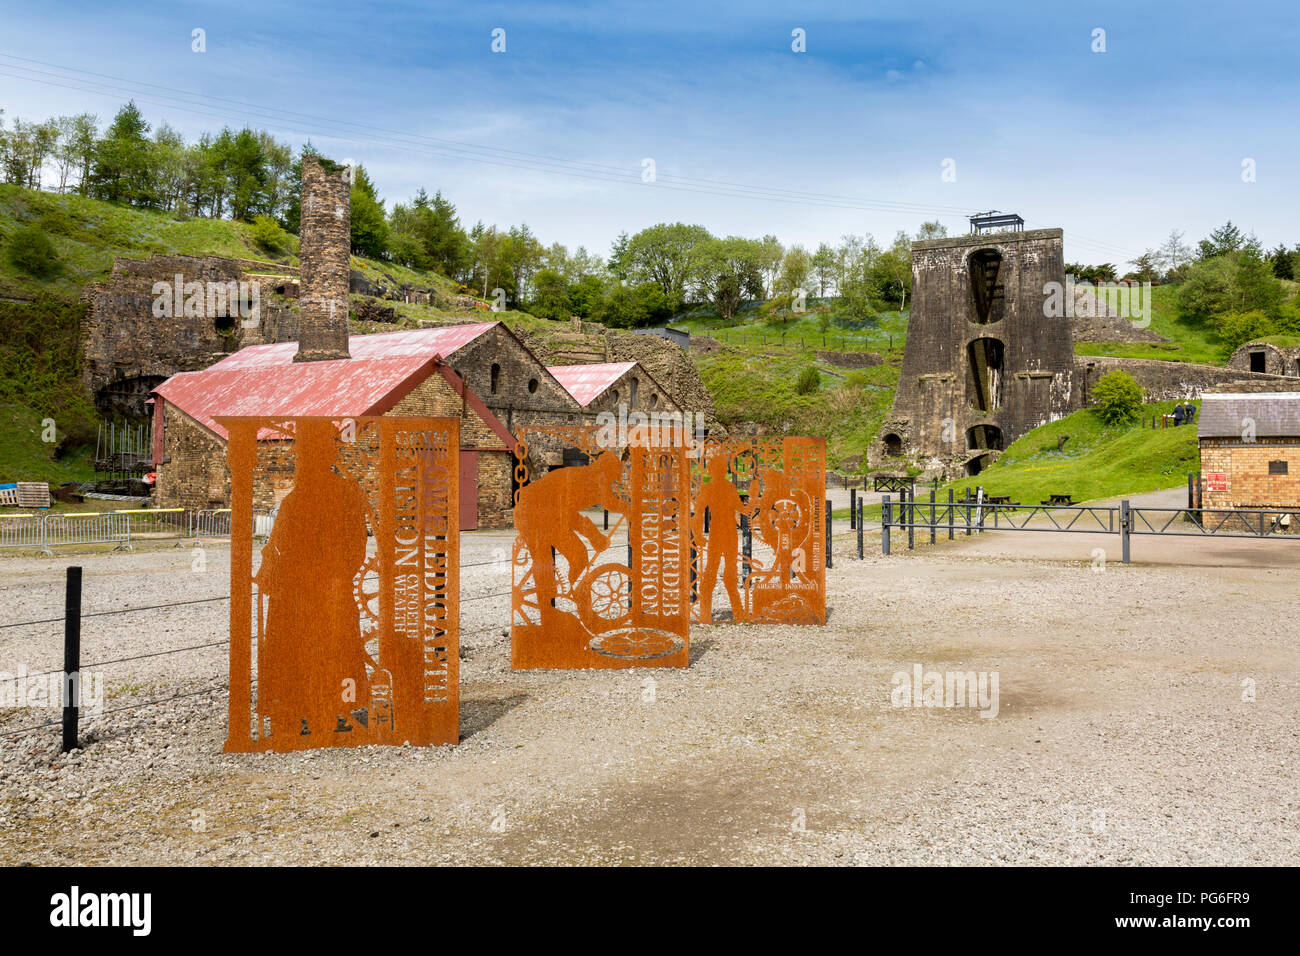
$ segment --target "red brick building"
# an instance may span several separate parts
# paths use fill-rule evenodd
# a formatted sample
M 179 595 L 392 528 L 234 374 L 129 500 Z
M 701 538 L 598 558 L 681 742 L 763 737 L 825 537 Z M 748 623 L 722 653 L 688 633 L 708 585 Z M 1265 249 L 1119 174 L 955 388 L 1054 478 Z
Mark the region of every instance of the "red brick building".
M 1203 488 L 1203 506 L 1209 508 L 1300 508 L 1300 392 L 1250 392 L 1208 393 L 1202 395 L 1198 431 Z

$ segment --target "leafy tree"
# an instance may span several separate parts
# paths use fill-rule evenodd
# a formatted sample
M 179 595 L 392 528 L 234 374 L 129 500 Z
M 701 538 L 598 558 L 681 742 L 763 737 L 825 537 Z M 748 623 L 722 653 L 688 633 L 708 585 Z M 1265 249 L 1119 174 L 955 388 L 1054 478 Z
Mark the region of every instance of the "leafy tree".
M 564 277 L 558 272 L 549 268 L 543 268 L 537 272 L 533 279 L 533 298 L 529 305 L 529 311 L 537 317 L 560 320 L 570 318 L 573 308 Z
M 785 294 L 791 294 L 797 289 L 808 291 L 807 287 L 811 266 L 811 258 L 806 250 L 801 246 L 795 245 L 788 250 L 783 259 L 780 272 L 775 284 L 775 291 L 779 291 Z
M 1135 270 L 1130 275 L 1138 280 L 1146 282 L 1156 280 L 1160 274 L 1160 264 L 1159 253 L 1155 250 L 1148 248 L 1143 254 L 1130 261 Z
M 1273 320 L 1262 311 L 1253 310 L 1248 312 L 1229 313 L 1220 317 L 1218 323 L 1220 336 L 1229 354 L 1245 343 L 1275 334 L 1278 330 Z
M 618 285 L 612 288 L 601 312 L 601 321 L 612 327 L 631 328 L 658 325 L 671 317 L 674 308 L 672 300 L 655 282 L 645 282 L 634 286 Z
M 822 242 L 811 258 L 811 267 L 817 279 L 819 297 L 825 297 L 828 283 L 833 280 L 835 272 L 835 253 L 827 243 Z
M 733 236 L 723 239 L 710 238 L 696 244 L 691 259 L 691 269 L 697 274 L 701 292 L 716 308 L 726 322 L 732 319 L 744 297 L 761 298 L 764 292 L 762 267 L 769 250 L 765 251 L 761 242 L 740 237 Z
M 353 170 L 353 178 L 350 194 L 351 215 L 350 219 L 352 252 L 372 258 L 383 258 L 386 252 L 389 232 L 382 202 L 373 183 L 362 166 L 356 166 Z
M 1207 259 L 1201 259 L 1186 268 L 1186 279 L 1178 289 L 1177 298 L 1179 308 L 1185 313 L 1204 318 L 1230 311 L 1233 307 L 1233 283 L 1235 272 L 1234 263 L 1226 257 L 1211 257 Z
M 1224 226 L 1212 231 L 1209 238 L 1200 240 L 1198 244 L 1198 259 L 1203 260 L 1225 255 L 1235 252 L 1242 248 L 1246 240 L 1240 230 L 1229 220 Z
M 682 303 L 688 285 L 698 276 L 695 268 L 699 261 L 694 254 L 698 246 L 712 238 L 704 226 L 660 223 L 642 230 L 627 240 L 625 249 L 620 252 L 617 243 L 611 258 L 611 269 L 617 277 L 621 271 L 626 274 L 627 280 L 635 284 L 652 281 L 675 303 Z
M 1236 258 L 1236 270 L 1233 278 L 1234 308 L 1238 310 L 1260 310 L 1271 316 L 1278 315 L 1285 298 L 1284 288 L 1274 274 L 1271 262 L 1265 257 L 1257 240 L 1252 237 L 1243 244 Z
M 1106 424 L 1111 425 L 1126 423 L 1137 418 L 1142 404 L 1143 392 L 1140 386 L 1130 374 L 1121 370 L 1112 370 L 1101 377 L 1091 391 L 1099 415 Z
M 290 243 L 290 235 L 284 231 L 277 221 L 266 215 L 260 214 L 254 217 L 251 230 L 252 238 L 261 248 L 270 253 L 275 254 L 282 252 L 288 248 Z
M 1180 277 L 1184 266 L 1191 260 L 1192 250 L 1182 241 L 1183 233 L 1176 230 L 1171 230 L 1170 235 L 1161 246 L 1159 250 L 1159 262 L 1167 277 L 1171 279 L 1176 279 Z
M 154 183 L 153 148 L 146 135 L 151 128 L 132 101 L 119 111 L 101 139 L 96 142 L 93 152 L 89 194 L 95 198 L 146 207 L 156 206 L 157 202 Z
M 1300 245 L 1293 251 L 1286 248 L 1284 244 L 1280 244 L 1268 256 L 1274 275 L 1277 279 L 1291 280 L 1296 278 L 1296 260 L 1300 257 Z
M 941 224 L 938 220 L 923 222 L 917 233 L 916 237 L 917 241 L 922 241 L 926 240 L 946 237 L 948 234 L 947 228 Z

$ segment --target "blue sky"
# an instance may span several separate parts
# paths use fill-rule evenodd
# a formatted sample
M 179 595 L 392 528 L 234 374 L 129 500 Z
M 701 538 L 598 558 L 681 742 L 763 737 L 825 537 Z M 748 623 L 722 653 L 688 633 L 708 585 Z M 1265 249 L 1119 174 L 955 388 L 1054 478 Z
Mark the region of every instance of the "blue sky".
M 151 121 L 165 120 L 191 137 L 226 124 L 262 127 L 297 145 L 309 138 L 327 154 L 364 163 L 390 205 L 422 187 L 451 197 L 465 222 L 528 223 L 540 238 L 605 254 L 615 235 L 664 220 L 702 223 L 717 234 L 763 235 L 811 245 L 869 231 L 882 243 L 932 217 L 961 233 L 968 213 L 993 208 L 1022 213 L 1032 226 L 1064 227 L 1068 260 L 1124 262 L 1178 227 L 1192 243 L 1229 218 L 1270 246 L 1299 243 L 1300 123 L 1300 13 L 1295 3 L 782 3 L 260 3 L 7 3 L 0 43 L 0 108 L 27 119 L 89 109 L 106 122 L 131 93 Z M 193 29 L 206 30 L 206 53 L 191 52 Z M 641 182 L 642 160 L 654 159 L 657 182 Z M 506 52 L 492 53 L 492 30 L 505 30 Z M 790 49 L 795 28 L 806 31 L 806 53 Z M 1242 182 L 1242 161 L 1255 160 L 1256 182 Z M 1106 53 L 1092 52 L 1095 28 L 1105 29 Z M 945 159 L 954 161 L 955 181 L 942 180 Z

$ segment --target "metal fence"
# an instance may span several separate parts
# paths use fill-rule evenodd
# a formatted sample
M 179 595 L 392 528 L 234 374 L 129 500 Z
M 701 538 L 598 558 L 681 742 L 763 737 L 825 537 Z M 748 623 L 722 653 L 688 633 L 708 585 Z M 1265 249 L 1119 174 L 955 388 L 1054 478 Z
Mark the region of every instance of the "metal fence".
M 969 535 L 992 530 L 1067 533 L 1111 534 L 1120 536 L 1123 563 L 1130 563 L 1130 538 L 1134 535 L 1167 535 L 1191 537 L 1286 538 L 1300 541 L 1300 510 L 1133 507 L 1126 498 L 1116 506 L 988 504 L 981 500 L 954 501 L 950 493 L 949 501 L 918 501 L 907 495 L 894 502 L 886 494 L 881 501 L 882 554 L 891 553 L 891 529 L 908 532 L 908 549 L 914 548 L 917 529 L 929 534 L 932 545 L 941 531 L 951 540 L 958 534 Z
M 29 549 L 51 555 L 56 547 L 110 544 L 117 550 L 131 550 L 135 542 L 174 539 L 178 542 L 210 538 L 228 538 L 230 534 L 230 509 L 207 509 L 199 510 L 172 508 L 168 509 L 128 509 L 106 512 L 49 512 L 38 514 L 0 516 L 0 548 Z M 268 537 L 274 519 L 274 512 L 257 511 L 254 515 L 254 537 Z

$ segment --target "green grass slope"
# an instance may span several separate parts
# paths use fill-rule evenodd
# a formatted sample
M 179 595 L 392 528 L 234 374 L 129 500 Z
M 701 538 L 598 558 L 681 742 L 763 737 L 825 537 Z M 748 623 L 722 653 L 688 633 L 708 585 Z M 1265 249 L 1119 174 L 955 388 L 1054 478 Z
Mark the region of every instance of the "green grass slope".
M 1010 495 L 1013 501 L 1037 504 L 1052 494 L 1070 494 L 1078 502 L 1146 492 L 1177 486 L 1185 481 L 1187 472 L 1198 470 L 1199 455 L 1195 427 L 1143 428 L 1136 422 L 1127 425 L 1105 426 L 1094 409 L 1085 409 L 1031 431 L 1007 448 L 995 464 L 979 475 L 951 483 L 954 488 L 982 485 L 988 495 Z M 1173 411 L 1173 401 L 1143 406 L 1147 419 Z M 1062 450 L 1057 452 L 1057 437 L 1070 435 Z

